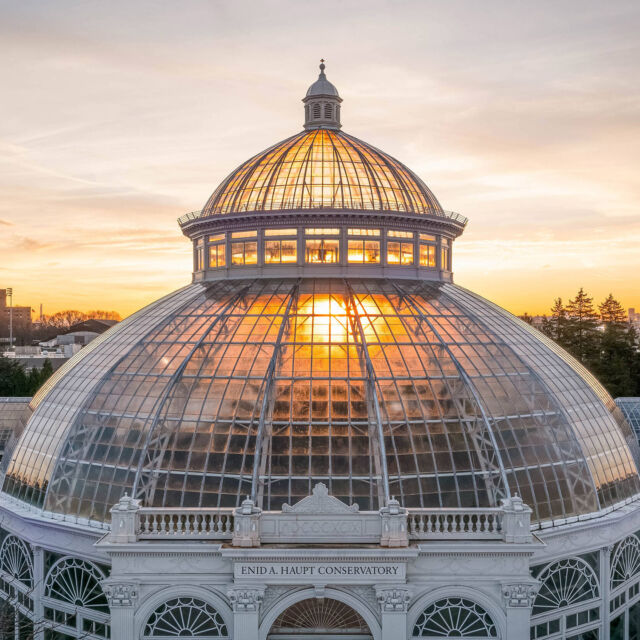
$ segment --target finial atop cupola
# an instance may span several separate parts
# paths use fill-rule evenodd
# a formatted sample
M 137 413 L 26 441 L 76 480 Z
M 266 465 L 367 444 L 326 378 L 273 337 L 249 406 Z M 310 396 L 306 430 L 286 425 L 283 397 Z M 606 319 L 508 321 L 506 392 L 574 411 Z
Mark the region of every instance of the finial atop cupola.
M 303 101 L 305 104 L 305 121 L 304 128 L 308 130 L 322 128 L 339 130 L 341 128 L 340 117 L 340 104 L 342 101 L 335 86 L 327 80 L 325 73 L 325 59 L 320 59 L 320 73 L 317 80 L 310 86 Z

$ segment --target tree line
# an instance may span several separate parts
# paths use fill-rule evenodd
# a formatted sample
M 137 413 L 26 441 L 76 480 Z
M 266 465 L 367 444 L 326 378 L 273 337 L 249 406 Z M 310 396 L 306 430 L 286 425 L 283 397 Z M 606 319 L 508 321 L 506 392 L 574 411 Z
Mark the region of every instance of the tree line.
M 565 304 L 560 296 L 555 299 L 548 316 L 544 316 L 540 329 L 545 334 L 570 353 L 596 376 L 614 398 L 622 396 L 640 396 L 640 354 L 639 343 L 640 337 L 634 325 L 630 323 L 622 304 L 611 294 L 596 307 L 593 299 L 581 287 L 575 297 Z M 521 318 L 530 323 L 534 320 L 526 312 Z
M 46 358 L 41 368 L 33 368 L 27 372 L 23 365 L 19 362 L 11 358 L 0 357 L 0 397 L 32 397 L 36 392 L 53 373 L 53 368 L 50 360 Z

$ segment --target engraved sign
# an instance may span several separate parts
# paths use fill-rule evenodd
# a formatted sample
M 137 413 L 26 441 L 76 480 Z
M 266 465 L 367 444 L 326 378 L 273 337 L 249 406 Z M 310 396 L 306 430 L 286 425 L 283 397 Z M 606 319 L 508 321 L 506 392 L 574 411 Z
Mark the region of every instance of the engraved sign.
M 405 565 L 400 563 L 277 563 L 236 562 L 234 568 L 236 582 L 257 581 L 263 583 L 290 583 L 300 582 L 304 583 L 323 582 L 334 584 L 341 583 L 397 582 L 405 580 Z

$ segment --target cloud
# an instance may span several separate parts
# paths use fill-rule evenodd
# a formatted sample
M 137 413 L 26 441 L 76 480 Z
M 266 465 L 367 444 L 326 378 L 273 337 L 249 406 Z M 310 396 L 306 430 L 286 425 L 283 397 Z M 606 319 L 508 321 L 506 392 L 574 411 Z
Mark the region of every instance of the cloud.
M 9 226 L 14 226 L 14 223 L 10 222 L 11 221 L 5 220 L 0 218 L 0 225 Z

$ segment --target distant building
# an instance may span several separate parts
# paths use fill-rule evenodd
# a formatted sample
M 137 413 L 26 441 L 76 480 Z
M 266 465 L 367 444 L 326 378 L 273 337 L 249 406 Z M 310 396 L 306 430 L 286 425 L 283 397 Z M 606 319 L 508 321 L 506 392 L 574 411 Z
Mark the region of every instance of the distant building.
M 31 307 L 27 306 L 15 306 L 11 307 L 7 305 L 7 289 L 0 289 L 0 342 L 9 342 L 9 334 L 10 316 L 13 327 L 13 335 L 14 337 L 30 334 L 32 328 Z
M 41 368 L 46 360 L 50 360 L 54 371 L 58 369 L 67 361 L 98 336 L 118 322 L 114 320 L 102 320 L 90 319 L 74 325 L 48 340 L 42 341 L 36 346 L 17 346 L 11 351 L 0 352 L 5 357 L 17 360 L 28 371 L 35 368 Z M 54 332 L 61 329 L 52 328 Z

